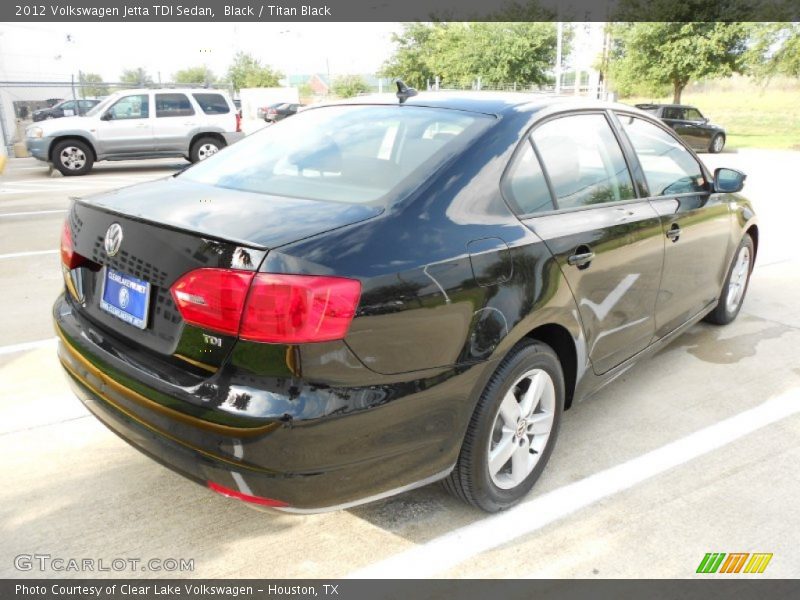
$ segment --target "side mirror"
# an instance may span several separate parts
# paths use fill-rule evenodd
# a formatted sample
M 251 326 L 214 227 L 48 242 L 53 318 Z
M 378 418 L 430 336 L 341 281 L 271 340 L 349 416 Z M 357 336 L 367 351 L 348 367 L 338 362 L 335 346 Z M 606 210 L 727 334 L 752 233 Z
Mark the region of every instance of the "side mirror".
M 746 177 L 746 175 L 738 170 L 727 168 L 717 168 L 714 173 L 714 191 L 722 193 L 733 193 L 742 191 Z
M 710 122 L 710 118 L 708 117 L 704 117 L 702 120 L 703 123 L 706 124 Z
M 109 121 L 113 119 L 113 114 L 110 110 L 106 112 L 99 118 L 104 121 Z

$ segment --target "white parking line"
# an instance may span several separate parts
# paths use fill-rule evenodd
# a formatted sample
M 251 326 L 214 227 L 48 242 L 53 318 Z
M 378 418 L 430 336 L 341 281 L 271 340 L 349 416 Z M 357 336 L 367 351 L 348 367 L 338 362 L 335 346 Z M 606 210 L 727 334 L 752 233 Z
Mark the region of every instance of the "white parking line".
M 0 346 L 0 355 L 4 355 L 32 350 L 55 344 L 58 338 L 54 337 L 48 339 L 5 346 Z
M 67 212 L 67 209 L 59 209 L 55 210 L 51 210 L 31 211 L 24 212 L 6 213 L 0 213 L 0 218 L 7 217 L 33 216 L 37 215 L 50 214 L 63 213 Z
M 55 254 L 59 253 L 59 250 L 48 250 L 36 251 L 24 252 L 5 254 L 0 255 L 0 260 L 5 259 L 9 259 L 41 255 Z
M 631 488 L 669 470 L 720 448 L 764 427 L 796 414 L 800 413 L 800 390 L 792 390 L 751 409 L 738 414 L 631 460 L 545 494 L 502 513 L 488 517 L 391 557 L 351 573 L 347 578 L 367 578 L 428 577 L 447 570 L 474 556 L 536 531 L 549 524 L 601 500 Z

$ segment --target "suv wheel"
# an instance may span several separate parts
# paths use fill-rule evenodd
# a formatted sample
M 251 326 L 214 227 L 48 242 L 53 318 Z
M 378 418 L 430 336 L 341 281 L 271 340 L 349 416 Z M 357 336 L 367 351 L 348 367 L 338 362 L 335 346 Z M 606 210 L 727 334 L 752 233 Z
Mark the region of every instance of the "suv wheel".
M 560 363 L 555 353 L 549 346 L 534 340 L 527 340 L 517 345 L 500 365 L 483 392 L 469 424 L 456 466 L 444 483 L 447 490 L 464 501 L 488 512 L 496 512 L 511 507 L 527 494 L 543 471 L 555 444 L 564 404 L 564 380 Z
M 52 154 L 53 165 L 65 176 L 75 176 L 87 174 L 91 169 L 94 161 L 92 151 L 89 145 L 79 140 L 74 139 L 61 141 L 54 148 Z
M 207 136 L 198 139 L 193 145 L 190 151 L 190 162 L 195 163 L 201 161 L 216 153 L 224 147 L 224 144 L 220 142 L 218 138 Z

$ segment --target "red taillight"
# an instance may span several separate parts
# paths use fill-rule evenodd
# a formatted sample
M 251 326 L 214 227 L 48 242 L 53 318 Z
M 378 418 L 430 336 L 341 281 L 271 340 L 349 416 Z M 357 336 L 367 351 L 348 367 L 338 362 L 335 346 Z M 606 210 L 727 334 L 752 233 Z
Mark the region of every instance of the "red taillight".
M 221 485 L 211 481 L 207 481 L 208 488 L 224 496 L 241 500 L 245 502 L 271 507 L 285 507 L 289 505 L 282 501 L 269 498 L 256 496 L 243 493 Z
M 241 123 L 242 119 L 241 114 L 237 112 L 235 116 L 236 121 L 235 126 L 235 132 L 239 133 L 240 132 L 242 131 L 241 127 Z
M 237 334 L 249 286 L 254 276 L 253 272 L 208 268 L 201 268 L 183 275 L 171 288 L 171 294 L 184 320 L 191 324 L 232 335 Z
M 345 337 L 355 313 L 360 296 L 361 286 L 358 280 L 324 276 L 290 275 L 260 273 L 254 278 L 241 324 L 240 337 L 253 341 L 291 344 L 337 340 Z
M 172 286 L 172 296 L 182 316 L 188 323 L 258 342 L 292 344 L 330 341 L 344 338 L 354 317 L 360 296 L 361 286 L 358 280 L 325 276 L 256 273 L 234 270 L 204 268 L 187 273 Z
M 61 260 L 63 265 L 70 270 L 78 267 L 86 261 L 85 257 L 75 252 L 74 249 L 71 231 L 69 222 L 67 219 L 63 225 L 60 248 Z

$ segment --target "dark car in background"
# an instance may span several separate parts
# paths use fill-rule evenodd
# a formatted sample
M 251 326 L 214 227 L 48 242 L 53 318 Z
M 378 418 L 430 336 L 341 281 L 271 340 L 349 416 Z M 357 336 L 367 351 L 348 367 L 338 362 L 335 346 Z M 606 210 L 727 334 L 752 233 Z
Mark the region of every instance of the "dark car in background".
M 713 153 L 718 153 L 723 150 L 726 140 L 725 130 L 721 126 L 711 123 L 709 119 L 703 116 L 696 107 L 686 105 L 666 104 L 637 104 L 636 107 L 649 113 L 660 119 L 668 125 L 689 145 L 695 150 Z
M 305 105 L 298 103 L 277 103 L 260 109 L 262 115 L 265 121 L 269 123 L 273 123 L 284 119 L 297 113 L 299 109 L 305 106 Z
M 78 100 L 65 100 L 51 107 L 34 111 L 31 119 L 35 122 L 67 116 L 83 116 L 95 106 L 100 103 L 100 100 L 86 99 Z
M 76 393 L 98 419 L 139 450 L 218 493 L 256 505 L 299 513 L 348 507 L 440 480 L 459 498 L 489 512 L 511 507 L 531 489 L 552 454 L 564 410 L 610 383 L 703 318 L 718 325 L 732 322 L 742 305 L 760 238 L 752 206 L 740 194 L 745 175 L 727 168 L 710 173 L 693 152 L 663 123 L 629 106 L 546 96 L 434 93 L 391 102 L 383 97 L 307 109 L 278 127 L 268 127 L 177 175 L 73 201 L 64 225 L 60 252 L 66 289 L 53 306 L 61 362 Z

